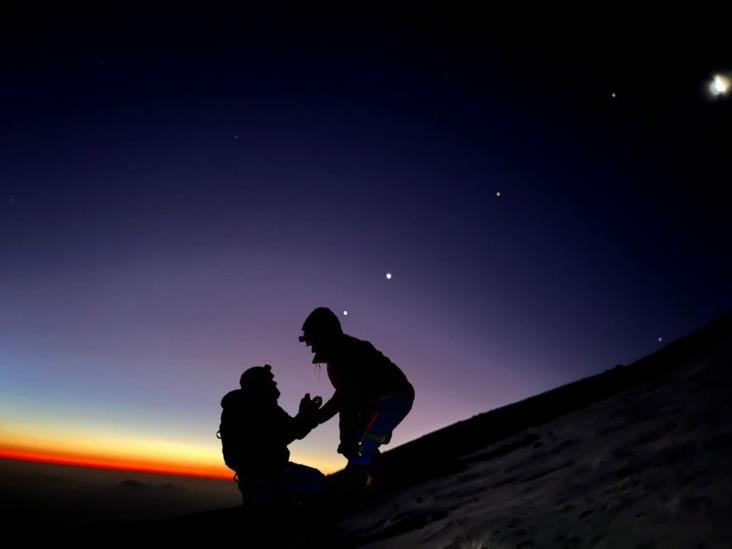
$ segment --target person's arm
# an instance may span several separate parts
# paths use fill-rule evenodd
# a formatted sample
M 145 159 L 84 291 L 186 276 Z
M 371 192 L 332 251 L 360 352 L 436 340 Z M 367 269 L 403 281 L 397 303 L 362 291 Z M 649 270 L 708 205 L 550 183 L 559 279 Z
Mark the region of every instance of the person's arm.
M 316 416 L 317 424 L 322 424 L 334 417 L 341 409 L 342 405 L 342 394 L 336 390 L 332 397 L 321 407 Z
M 319 395 L 312 399 L 310 398 L 310 394 L 308 392 L 301 400 L 298 413 L 292 420 L 291 427 L 293 437 L 297 439 L 302 439 L 313 429 L 318 425 L 318 414 L 322 403 L 322 399 Z M 288 444 L 293 441 L 291 439 Z
M 292 419 L 289 430 L 287 443 L 288 445 L 296 439 L 303 439 L 315 426 L 311 415 L 310 415 L 300 413 Z
M 301 412 L 294 417 L 290 416 L 287 412 L 281 409 L 281 430 L 279 434 L 281 442 L 288 445 L 296 439 L 303 439 L 315 426 L 312 416 Z

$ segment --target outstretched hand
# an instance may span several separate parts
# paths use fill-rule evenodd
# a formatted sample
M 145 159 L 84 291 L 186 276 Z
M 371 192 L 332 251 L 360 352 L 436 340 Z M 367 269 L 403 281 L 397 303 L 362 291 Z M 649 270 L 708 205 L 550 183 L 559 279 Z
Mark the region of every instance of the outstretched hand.
M 300 402 L 299 407 L 299 414 L 304 414 L 308 415 L 316 413 L 320 408 L 322 404 L 322 399 L 319 395 L 311 399 L 310 394 L 306 393 Z

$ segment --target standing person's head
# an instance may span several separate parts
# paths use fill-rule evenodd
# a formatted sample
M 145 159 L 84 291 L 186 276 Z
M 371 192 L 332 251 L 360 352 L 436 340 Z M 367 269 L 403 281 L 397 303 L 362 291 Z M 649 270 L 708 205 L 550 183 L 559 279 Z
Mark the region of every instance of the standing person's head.
M 279 398 L 280 394 L 269 364 L 262 366 L 255 366 L 248 369 L 240 376 L 240 385 L 243 391 L 248 395 L 261 398 L 267 400 L 271 399 L 275 401 Z
M 310 347 L 316 355 L 326 353 L 332 344 L 343 332 L 339 319 L 331 310 L 325 307 L 318 307 L 311 312 L 306 319 L 302 327 L 303 335 L 299 336 L 299 341 L 303 342 Z

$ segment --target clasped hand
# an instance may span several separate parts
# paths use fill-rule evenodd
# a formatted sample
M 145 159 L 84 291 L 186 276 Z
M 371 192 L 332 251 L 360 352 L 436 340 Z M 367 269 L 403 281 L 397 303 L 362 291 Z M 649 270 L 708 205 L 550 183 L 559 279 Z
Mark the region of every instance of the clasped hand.
M 303 414 L 308 415 L 313 414 L 319 410 L 322 404 L 322 399 L 319 395 L 311 399 L 310 394 L 306 393 L 300 402 L 299 407 L 299 414 Z

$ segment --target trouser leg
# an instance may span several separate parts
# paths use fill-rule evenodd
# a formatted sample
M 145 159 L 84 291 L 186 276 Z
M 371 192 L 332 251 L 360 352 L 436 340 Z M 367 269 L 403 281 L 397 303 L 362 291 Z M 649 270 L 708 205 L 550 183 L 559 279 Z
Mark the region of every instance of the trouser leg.
M 361 436 L 360 455 L 349 458 L 349 464 L 369 465 L 383 441 L 390 439 L 392 431 L 404 419 L 411 409 L 413 402 L 410 398 L 400 395 L 396 395 L 377 402 L 373 411 L 363 427 L 363 432 Z

